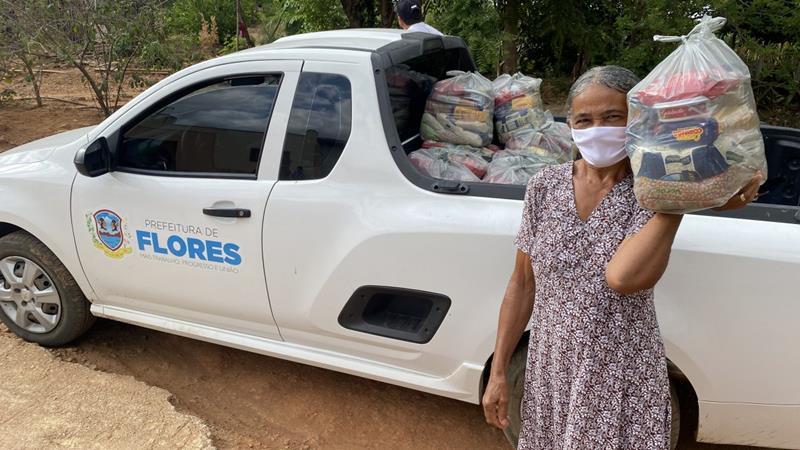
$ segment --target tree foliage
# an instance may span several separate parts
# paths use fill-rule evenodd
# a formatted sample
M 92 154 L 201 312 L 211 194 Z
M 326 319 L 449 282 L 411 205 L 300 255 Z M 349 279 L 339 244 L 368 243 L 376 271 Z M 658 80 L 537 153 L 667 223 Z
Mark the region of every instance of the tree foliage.
M 547 78 L 573 79 L 593 65 L 620 64 L 643 76 L 676 47 L 652 41 L 653 34 L 682 35 L 692 29 L 694 19 L 705 13 L 728 18 L 728 24 L 719 35 L 740 55 L 750 68 L 758 104 L 787 109 L 788 113 L 800 116 L 800 3 L 794 0 L 517 0 L 422 0 L 424 19 L 447 34 L 462 36 L 469 46 L 480 71 L 490 75 L 518 70 Z M 237 39 L 236 2 L 232 0 L 0 0 L 6 24 L 0 24 L 3 41 L 0 50 L 16 61 L 26 57 L 35 79 L 36 60 L 28 49 L 42 44 L 50 53 L 78 68 L 85 66 L 87 56 L 102 60 L 101 66 L 119 68 L 135 59 L 140 66 L 178 69 L 213 54 L 231 52 L 245 45 Z M 397 27 L 392 0 L 239 0 L 241 17 L 255 37 L 246 44 L 268 43 L 285 35 L 351 27 Z M 95 77 L 87 70 L 87 82 L 104 111 L 112 110 L 114 101 L 108 101 L 110 80 Z M 203 23 L 214 18 L 219 32 L 208 38 L 217 42 L 203 53 L 199 37 Z
M 142 0 L 28 0 L 24 2 L 14 2 L 10 0 L 0 0 L 3 7 L 0 11 L 6 20 L 12 20 L 18 28 L 21 38 L 35 44 L 61 61 L 79 70 L 88 84 L 99 109 L 108 116 L 119 106 L 122 89 L 129 66 L 140 53 L 145 42 L 160 30 L 163 23 L 159 20 L 161 3 Z

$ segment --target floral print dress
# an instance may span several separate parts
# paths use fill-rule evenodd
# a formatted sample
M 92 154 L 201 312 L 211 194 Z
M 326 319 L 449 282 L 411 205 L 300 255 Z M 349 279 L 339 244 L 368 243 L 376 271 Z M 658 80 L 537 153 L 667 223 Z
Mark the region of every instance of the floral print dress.
M 576 209 L 572 182 L 573 163 L 544 168 L 527 185 L 522 224 L 516 240 L 517 247 L 531 257 L 536 286 L 522 410 L 522 426 L 518 449 L 669 449 L 671 411 L 666 359 L 655 312 L 652 289 L 631 295 L 621 295 L 609 287 L 605 278 L 605 269 L 623 239 L 639 231 L 655 213 L 639 207 L 634 196 L 631 175 L 616 184 L 585 221 L 581 220 Z

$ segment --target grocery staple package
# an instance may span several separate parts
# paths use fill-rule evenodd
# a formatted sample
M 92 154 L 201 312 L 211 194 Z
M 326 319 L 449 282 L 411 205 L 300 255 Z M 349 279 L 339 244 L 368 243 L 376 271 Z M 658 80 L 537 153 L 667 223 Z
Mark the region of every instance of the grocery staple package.
M 526 184 L 533 175 L 547 165 L 567 162 L 573 158 L 573 144 L 570 129 L 566 124 L 554 121 L 552 114 L 544 109 L 540 91 L 542 80 L 517 73 L 512 76 L 507 74 L 501 75 L 494 80 L 495 128 L 499 141 L 505 145 L 505 151 L 497 153 L 490 164 L 485 182 L 508 184 Z
M 488 162 L 492 161 L 495 154 L 501 149 L 493 144 L 486 147 L 482 147 L 478 148 L 459 144 L 451 144 L 428 140 L 422 143 L 422 148 L 443 148 L 453 150 L 463 150 L 477 154 L 484 158 Z
M 626 150 L 630 158 L 634 176 L 634 189 L 637 200 L 644 208 L 667 213 L 685 213 L 722 206 L 751 180 L 757 171 L 761 171 L 766 180 L 766 159 L 748 68 L 732 49 L 713 34 L 725 24 L 725 19 L 704 16 L 688 35 L 680 37 L 653 36 L 656 41 L 682 43 L 679 47 L 628 93 L 629 113 Z
M 480 74 L 471 72 L 449 72 L 455 76 L 436 82 L 428 99 L 420 128 L 422 139 L 446 143 L 466 145 L 474 147 L 484 147 L 490 144 L 493 138 L 493 126 L 494 104 L 492 83 Z
M 409 154 L 410 162 L 421 172 L 434 178 L 457 181 L 480 181 L 485 175 L 489 164 L 479 152 L 463 146 L 455 145 L 445 145 L 440 147 L 422 148 Z
M 543 108 L 543 104 L 540 93 L 541 79 L 530 77 L 517 72 L 514 76 L 506 74 L 501 75 L 493 81 L 495 114 L 495 126 L 500 142 L 505 143 L 512 137 L 515 132 L 522 130 L 538 129 L 545 124 L 546 120 Z
M 533 176 L 546 166 L 559 163 L 530 150 L 524 149 L 519 150 L 507 149 L 496 153 L 493 159 L 487 168 L 486 174 L 483 181 L 491 183 L 506 184 L 526 185 Z
M 521 129 L 514 132 L 506 142 L 506 149 L 519 150 L 528 150 L 545 159 L 554 161 L 555 164 L 564 163 L 573 159 L 573 143 L 571 135 L 571 131 L 565 123 L 555 122 L 549 112 L 546 112 L 547 119 L 539 128 Z

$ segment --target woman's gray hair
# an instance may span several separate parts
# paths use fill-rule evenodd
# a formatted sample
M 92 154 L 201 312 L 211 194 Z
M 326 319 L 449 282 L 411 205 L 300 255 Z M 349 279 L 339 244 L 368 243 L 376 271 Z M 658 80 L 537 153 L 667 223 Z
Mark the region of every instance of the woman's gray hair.
M 574 82 L 569 91 L 567 101 L 568 119 L 571 113 L 573 99 L 592 85 L 601 85 L 615 90 L 624 94 L 628 93 L 640 80 L 633 72 L 623 67 L 611 65 L 605 66 L 597 66 L 590 69 L 584 73 Z

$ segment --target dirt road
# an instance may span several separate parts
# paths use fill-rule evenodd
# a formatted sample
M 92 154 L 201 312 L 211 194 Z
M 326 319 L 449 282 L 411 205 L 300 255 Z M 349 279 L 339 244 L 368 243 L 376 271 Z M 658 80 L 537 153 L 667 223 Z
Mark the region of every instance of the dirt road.
M 478 406 L 438 397 L 356 377 L 205 343 L 114 322 L 102 321 L 75 347 L 55 351 L 61 358 L 118 374 L 129 375 L 172 392 L 178 409 L 198 415 L 210 424 L 216 445 L 225 448 L 314 448 L 337 449 L 372 448 L 417 449 L 507 449 L 502 434 L 486 426 Z
M 355 377 L 110 321 L 99 321 L 89 333 L 74 345 L 63 349 L 44 350 L 0 334 L 0 344 L 15 343 L 14 352 L 34 353 L 51 361 L 52 367 L 35 364 L 24 371 L 27 377 L 7 376 L 13 365 L 4 361 L 0 367 L 0 404 L 10 404 L 3 399 L 35 388 L 41 384 L 39 378 L 50 373 L 62 373 L 62 367 L 82 369 L 79 374 L 66 376 L 70 386 L 78 383 L 99 398 L 112 397 L 121 390 L 127 393 L 129 405 L 101 423 L 91 413 L 93 398 L 64 385 L 51 387 L 50 411 L 58 412 L 79 406 L 68 421 L 79 427 L 69 435 L 83 437 L 87 443 L 98 437 L 117 436 L 116 427 L 131 423 L 145 431 L 158 429 L 170 405 L 165 404 L 168 390 L 178 411 L 197 416 L 208 424 L 214 445 L 220 448 L 309 449 L 344 449 L 367 448 L 398 449 L 509 449 L 501 433 L 487 426 L 477 406 Z M 700 445 L 688 440 L 679 447 L 685 450 L 732 450 L 746 447 Z M 161 409 L 145 410 L 150 400 L 146 394 L 151 391 L 161 395 Z M 17 435 L 3 432 L 8 425 L 0 412 L 0 435 Z M 126 384 L 132 382 L 131 376 L 142 382 L 133 390 Z M 15 429 L 27 430 L 27 421 L 18 422 Z M 101 383 L 92 382 L 93 377 L 113 377 Z M 6 412 L 8 416 L 26 416 L 22 414 Z M 28 448 L 45 447 L 28 444 Z M 7 353 L 0 346 L 0 355 Z
M 206 449 L 212 446 L 209 427 L 201 420 L 191 415 L 177 412 L 170 402 L 171 393 L 135 380 L 131 377 L 99 372 L 77 364 L 66 364 L 44 349 L 21 341 L 0 325 L 0 406 L 0 448 L 9 449 L 52 448 L 97 448 L 113 442 L 115 448 L 163 448 Z

